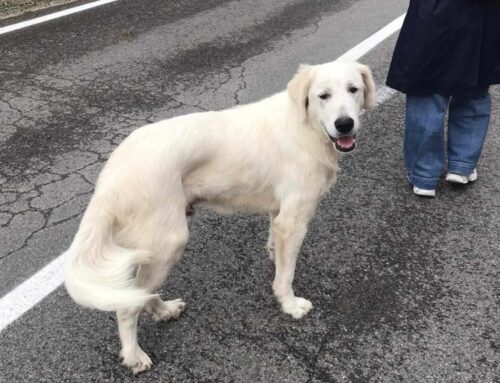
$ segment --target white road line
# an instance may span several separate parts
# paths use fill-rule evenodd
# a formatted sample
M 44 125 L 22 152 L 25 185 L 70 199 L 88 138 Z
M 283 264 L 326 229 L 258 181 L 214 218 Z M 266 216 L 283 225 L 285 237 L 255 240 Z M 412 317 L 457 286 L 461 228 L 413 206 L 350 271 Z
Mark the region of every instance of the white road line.
M 377 90 L 375 102 L 375 107 L 379 106 L 385 102 L 397 93 L 397 91 L 386 86 L 383 86 Z
M 117 1 L 119 0 L 99 0 L 94 2 L 81 5 L 43 16 L 21 22 L 3 27 L 0 28 L 0 35 L 5 34 L 10 32 L 28 27 L 45 22 L 79 12 Z
M 5 295 L 0 300 L 0 332 L 47 296 L 62 284 L 64 280 L 64 267 L 66 260 L 64 256 L 59 256 L 39 271 Z M 353 60 L 357 60 L 400 28 L 404 15 L 389 24 L 385 27 L 344 54 L 338 59 Z M 379 105 L 392 96 L 395 92 L 384 86 L 377 91 L 376 105 Z
M 399 17 L 363 41 L 336 59 L 336 60 L 349 61 L 357 61 L 363 56 L 401 28 L 406 14 L 404 14 Z
M 11 323 L 17 319 L 61 285 L 64 280 L 64 270 L 67 257 L 61 255 L 33 275 L 0 299 L 0 332 Z

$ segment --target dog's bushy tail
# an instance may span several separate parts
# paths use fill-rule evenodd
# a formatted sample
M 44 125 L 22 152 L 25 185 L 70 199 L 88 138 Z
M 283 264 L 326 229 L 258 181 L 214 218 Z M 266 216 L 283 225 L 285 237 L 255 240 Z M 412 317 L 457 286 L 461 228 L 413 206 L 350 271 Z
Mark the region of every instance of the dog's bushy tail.
M 83 218 L 78 232 L 72 244 L 68 250 L 69 261 L 66 269 L 65 286 L 70 296 L 80 305 L 105 311 L 114 311 L 143 305 L 154 296 L 144 289 L 134 286 L 134 278 L 138 265 L 150 262 L 151 256 L 150 251 L 130 249 L 119 246 L 114 240 L 113 229 L 115 222 L 115 215 L 110 211 L 105 209 L 107 204 L 99 202 L 99 198 L 94 196 Z

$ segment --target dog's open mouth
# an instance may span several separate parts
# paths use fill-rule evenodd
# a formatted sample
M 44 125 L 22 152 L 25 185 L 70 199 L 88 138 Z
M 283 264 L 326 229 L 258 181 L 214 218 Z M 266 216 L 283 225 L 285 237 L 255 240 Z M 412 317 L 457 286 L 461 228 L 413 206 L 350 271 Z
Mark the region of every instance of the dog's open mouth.
M 341 136 L 337 138 L 331 138 L 334 143 L 335 147 L 335 149 L 341 152 L 345 153 L 353 151 L 356 147 L 356 137 L 357 136 L 354 135 L 350 136 Z

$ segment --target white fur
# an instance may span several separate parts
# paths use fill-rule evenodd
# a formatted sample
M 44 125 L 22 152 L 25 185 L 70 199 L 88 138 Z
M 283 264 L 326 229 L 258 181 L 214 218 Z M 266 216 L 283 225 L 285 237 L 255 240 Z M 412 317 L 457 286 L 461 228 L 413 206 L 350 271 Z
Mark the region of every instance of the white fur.
M 99 177 L 94 195 L 84 215 L 78 232 L 68 251 L 71 255 L 66 276 L 66 287 L 73 300 L 85 306 L 117 312 L 124 363 L 136 373 L 149 368 L 152 362 L 137 344 L 137 318 L 143 306 L 156 320 L 177 317 L 184 308 L 184 302 L 178 300 L 163 302 L 153 293 L 164 281 L 171 267 L 177 262 L 188 239 L 186 209 L 196 204 L 208 206 L 220 211 L 269 212 L 271 220 L 270 236 L 267 246 L 275 260 L 276 272 L 273 289 L 283 311 L 299 319 L 313 307 L 310 301 L 294 296 L 292 285 L 297 255 L 318 201 L 336 180 L 338 155 L 330 138 L 339 136 L 334 126 L 337 118 L 347 116 L 355 120 L 353 134 L 359 129 L 359 113 L 362 107 L 371 108 L 374 97 L 374 84 L 369 68 L 360 64 L 339 62 L 315 66 L 303 66 L 289 84 L 287 90 L 252 104 L 217 112 L 196 113 L 159 122 L 137 129 L 114 151 Z M 331 98 L 323 101 L 319 96 L 324 91 L 330 92 Z M 353 93 L 352 86 L 359 88 L 359 92 Z

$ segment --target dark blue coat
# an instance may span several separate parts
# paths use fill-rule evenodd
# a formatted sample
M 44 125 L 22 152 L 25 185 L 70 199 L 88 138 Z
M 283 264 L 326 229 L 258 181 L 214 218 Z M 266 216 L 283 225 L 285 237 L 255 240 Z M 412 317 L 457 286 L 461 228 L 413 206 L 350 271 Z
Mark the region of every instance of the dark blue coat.
M 500 0 L 410 0 L 410 6 L 398 39 L 387 79 L 388 86 L 408 94 L 433 94 L 454 95 L 464 93 L 475 88 L 500 83 Z

